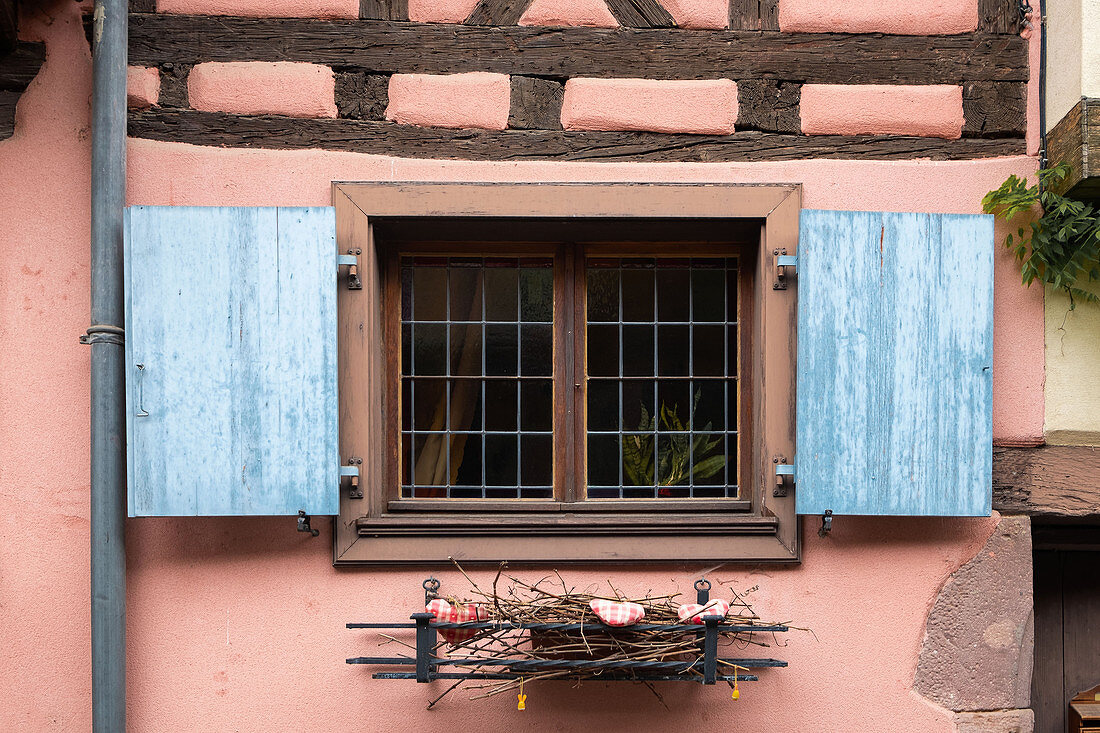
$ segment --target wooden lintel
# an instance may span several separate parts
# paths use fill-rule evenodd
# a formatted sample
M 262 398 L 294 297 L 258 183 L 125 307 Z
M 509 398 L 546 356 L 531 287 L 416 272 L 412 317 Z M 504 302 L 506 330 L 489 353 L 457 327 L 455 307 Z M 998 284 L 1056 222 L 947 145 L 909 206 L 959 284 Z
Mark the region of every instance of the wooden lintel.
M 503 27 L 366 20 L 219 17 L 166 14 L 131 14 L 129 56 L 133 65 L 157 65 L 164 62 L 193 63 L 208 61 L 302 61 L 380 73 L 449 73 L 476 71 L 555 77 L 620 77 L 626 75 L 655 79 L 774 78 L 791 81 L 843 84 L 896 83 L 927 84 L 990 80 L 1028 81 L 1027 42 L 1018 36 L 977 33 L 943 36 L 909 36 L 874 34 L 792 33 L 742 31 L 521 26 Z
M 1080 446 L 1041 446 L 1032 448 L 995 447 L 993 458 L 993 508 L 1004 513 L 1019 513 L 1042 517 L 1075 517 L 1100 516 L 1100 447 Z
M 690 162 L 787 160 L 817 158 L 884 160 L 922 158 L 937 160 L 969 159 L 1024 154 L 1024 140 L 1016 138 L 942 140 L 937 138 L 858 136 L 809 136 L 748 131 L 726 136 L 633 132 L 588 132 L 549 130 L 489 130 L 429 128 L 352 119 L 304 119 L 276 116 L 242 116 L 187 110 L 154 109 L 130 112 L 128 133 L 133 137 L 210 146 L 279 149 L 326 149 L 405 157 L 489 160 L 638 160 Z

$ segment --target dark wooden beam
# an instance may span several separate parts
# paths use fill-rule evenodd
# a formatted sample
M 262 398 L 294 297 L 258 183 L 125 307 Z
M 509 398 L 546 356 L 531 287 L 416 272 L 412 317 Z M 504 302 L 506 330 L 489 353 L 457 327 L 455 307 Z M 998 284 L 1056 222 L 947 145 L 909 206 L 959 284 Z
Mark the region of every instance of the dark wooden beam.
M 607 7 L 621 26 L 632 28 L 666 28 L 675 26 L 675 22 L 670 13 L 656 0 L 606 0 Z
M 963 88 L 963 97 L 964 119 L 963 135 L 970 137 L 1024 137 L 1026 130 L 1026 105 L 1027 89 L 1026 84 L 1015 82 L 967 82 Z
M 361 19 L 371 19 L 395 21 L 405 21 L 409 20 L 407 0 L 360 0 L 359 15 Z
M 1032 448 L 995 447 L 993 457 L 993 508 L 1005 513 L 1020 513 L 1034 516 L 1065 517 L 1100 516 L 1100 448 L 1080 446 L 1041 446 Z
M 159 70 L 160 80 L 160 88 L 158 96 L 158 105 L 162 107 L 189 108 L 188 80 L 191 64 L 176 64 L 168 62 L 161 65 Z
M 0 140 L 6 139 L 12 136 L 14 132 L 16 108 L 21 93 L 12 91 L 0 90 Z
M 20 41 L 14 51 L 0 58 L 0 90 L 20 92 L 24 91 L 37 74 L 45 58 L 45 45 L 40 42 Z
M 137 65 L 157 65 L 166 61 L 185 63 L 243 60 L 272 61 L 304 61 L 379 73 L 413 72 L 436 73 L 479 71 L 550 77 L 620 77 L 625 75 L 657 79 L 778 78 L 790 81 L 832 83 L 957 83 L 986 80 L 1027 81 L 1027 42 L 1017 36 L 978 34 L 946 36 L 890 36 L 879 34 L 817 34 L 667 29 L 510 27 L 488 28 L 479 26 L 363 20 L 337 20 L 187 16 L 170 14 L 133 14 L 130 23 L 130 63 Z
M 1019 0 L 978 0 L 979 30 L 989 33 L 998 34 L 1018 34 L 1021 29 L 1021 19 L 1019 9 Z M 1037 2 L 1035 8 L 1039 8 Z
M 558 81 L 531 77 L 511 76 L 510 108 L 508 126 L 514 129 L 537 129 L 558 130 L 562 128 L 560 115 L 564 96 L 564 85 Z
M 18 40 L 18 19 L 19 13 L 17 0 L 0 0 L 0 58 L 14 50 Z
M 755 31 L 779 31 L 778 12 L 778 0 L 729 0 L 730 29 L 735 29 Z
M 1024 142 L 1016 139 L 964 139 L 951 141 L 934 138 L 892 137 L 809 136 L 746 132 L 723 136 L 630 132 L 582 132 L 547 130 L 456 130 L 341 119 L 304 119 L 275 116 L 241 116 L 186 110 L 153 109 L 130 112 L 129 134 L 134 137 L 212 146 L 281 149 L 327 149 L 407 157 L 494 160 L 633 160 L 664 161 L 759 161 L 813 158 L 886 159 L 929 158 L 935 160 L 965 159 L 1023 154 Z
M 9 53 L 0 57 L 0 141 L 14 135 L 16 106 L 22 94 L 38 72 L 45 58 L 45 47 L 43 43 L 22 41 L 17 43 L 15 49 Z
M 128 0 L 128 5 L 130 12 L 136 12 L 151 13 L 156 12 L 156 0 Z
M 377 75 L 360 72 L 338 72 L 335 76 L 335 98 L 339 117 L 344 118 L 381 121 L 385 119 L 385 110 L 388 104 L 388 89 L 389 77 L 385 75 Z
M 737 128 L 774 132 L 797 133 L 801 131 L 799 106 L 800 102 L 801 84 L 771 80 L 741 80 L 737 85 L 739 108 Z
M 523 14 L 531 4 L 532 0 L 480 0 L 464 22 L 469 25 L 490 26 L 515 26 Z

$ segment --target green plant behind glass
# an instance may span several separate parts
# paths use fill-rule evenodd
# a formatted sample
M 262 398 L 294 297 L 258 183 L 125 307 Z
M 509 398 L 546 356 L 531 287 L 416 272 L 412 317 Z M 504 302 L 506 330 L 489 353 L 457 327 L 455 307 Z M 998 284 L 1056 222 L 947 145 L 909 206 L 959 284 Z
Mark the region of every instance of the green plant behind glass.
M 1095 294 L 1083 289 L 1079 285 L 1100 278 L 1100 215 L 1092 205 L 1051 192 L 1050 187 L 1061 182 L 1070 171 L 1070 167 L 1063 163 L 1052 168 L 1038 170 L 1039 184 L 1028 187 L 1025 179 L 1012 175 L 996 190 L 989 192 L 982 201 L 984 211 L 1007 221 L 1020 214 L 1033 213 L 1037 204 L 1043 213 L 1026 227 L 1020 227 L 1015 235 L 1008 233 L 1005 243 L 1021 264 L 1023 282 L 1029 286 L 1036 279 L 1069 294 L 1071 310 L 1077 299 L 1095 303 L 1100 301 Z
M 638 430 L 649 434 L 623 436 L 623 465 L 625 477 L 631 485 L 670 486 L 686 483 L 689 478 L 704 480 L 717 474 L 726 464 L 725 454 L 709 455 L 720 443 L 720 439 L 709 439 L 707 435 L 687 433 L 688 428 L 678 416 L 678 404 L 669 409 L 662 400 L 658 415 L 650 416 L 643 403 Z M 661 430 L 672 434 L 662 436 L 656 456 L 657 475 L 661 478 L 658 484 L 654 479 L 654 441 L 658 418 Z M 700 389 L 694 396 L 691 411 L 692 418 L 702 394 Z M 709 421 L 701 430 L 707 434 L 712 427 Z

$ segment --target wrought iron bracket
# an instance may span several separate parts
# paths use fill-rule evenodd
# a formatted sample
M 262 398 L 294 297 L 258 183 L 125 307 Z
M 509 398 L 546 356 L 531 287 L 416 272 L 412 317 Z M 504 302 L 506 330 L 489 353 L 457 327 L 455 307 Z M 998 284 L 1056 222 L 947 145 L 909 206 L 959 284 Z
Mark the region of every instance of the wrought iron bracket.
M 319 535 L 319 530 L 311 527 L 311 517 L 303 510 L 299 510 L 297 520 L 297 532 L 308 532 L 311 536 L 315 537 Z
M 773 284 L 773 290 L 786 290 L 788 287 L 789 275 L 793 272 L 797 270 L 797 256 L 793 255 L 788 255 L 786 248 L 772 250 L 775 261 L 775 280 Z
M 350 478 L 350 483 L 348 495 L 349 499 L 362 499 L 364 496 L 363 491 L 360 485 L 360 468 L 363 459 L 353 456 L 348 458 L 348 464 L 340 466 L 340 479 Z
M 784 497 L 788 495 L 788 487 L 795 483 L 795 468 L 793 464 L 787 463 L 787 458 L 782 455 L 777 455 L 772 458 L 775 469 L 775 487 L 773 490 L 773 497 Z M 790 478 L 789 484 L 785 479 L 788 475 Z
M 362 253 L 361 249 L 356 249 L 349 249 L 345 255 L 337 255 L 337 267 L 348 267 L 346 284 L 349 290 L 362 290 L 362 283 L 359 273 L 359 257 Z
M 822 516 L 822 525 L 818 533 L 820 537 L 826 537 L 831 532 L 833 513 L 831 509 L 827 509 Z

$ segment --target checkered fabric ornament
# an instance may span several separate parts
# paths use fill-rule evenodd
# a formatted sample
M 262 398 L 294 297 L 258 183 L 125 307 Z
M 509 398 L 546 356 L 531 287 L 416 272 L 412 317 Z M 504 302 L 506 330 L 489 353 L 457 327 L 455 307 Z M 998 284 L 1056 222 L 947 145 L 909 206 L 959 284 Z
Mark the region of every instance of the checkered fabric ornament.
M 677 614 L 680 620 L 685 623 L 704 624 L 702 617 L 714 615 L 724 617 L 729 613 L 730 606 L 727 601 L 720 599 L 714 599 L 705 604 L 682 604 L 678 609 Z
M 446 623 L 459 623 L 483 620 L 487 618 L 487 610 L 476 604 L 457 604 L 453 606 L 447 601 L 443 599 L 436 599 L 427 604 L 426 611 L 435 615 L 436 621 Z M 476 635 L 477 630 L 447 629 L 442 629 L 438 631 L 446 641 L 452 645 L 469 639 Z
M 609 626 L 620 627 L 632 625 L 643 619 L 645 615 L 645 610 L 641 605 L 629 602 L 616 602 L 608 600 L 595 599 L 589 602 L 590 607 L 600 621 Z

